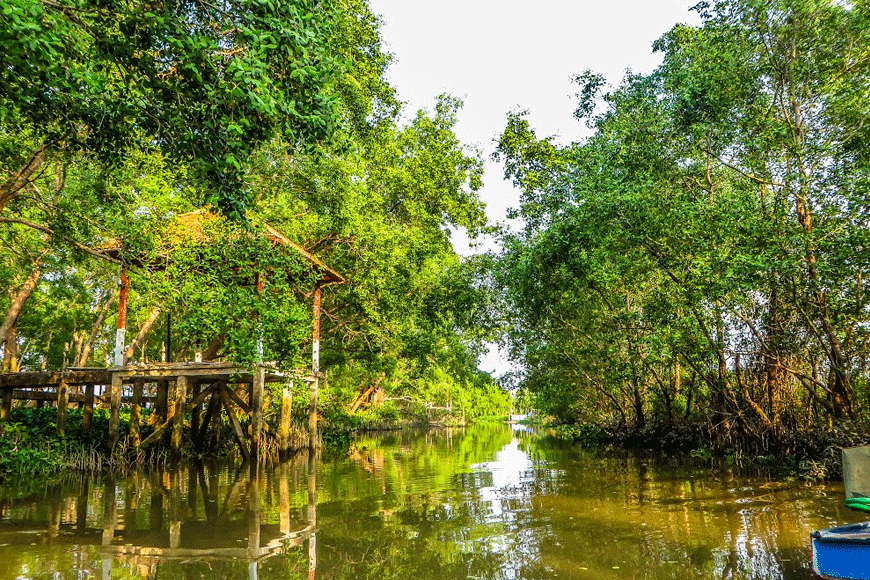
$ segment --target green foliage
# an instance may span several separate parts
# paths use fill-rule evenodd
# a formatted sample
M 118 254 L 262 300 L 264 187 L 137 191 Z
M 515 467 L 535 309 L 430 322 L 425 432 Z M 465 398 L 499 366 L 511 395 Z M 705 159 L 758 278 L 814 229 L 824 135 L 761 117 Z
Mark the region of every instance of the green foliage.
M 599 426 L 592 424 L 559 424 L 554 429 L 555 435 L 559 438 L 569 440 L 587 446 L 594 446 L 599 445 L 605 440 L 607 436 L 604 430 Z
M 333 138 L 344 127 L 342 97 L 350 98 L 357 117 L 372 110 L 373 95 L 352 94 L 348 86 L 355 78 L 375 89 L 387 61 L 380 53 L 376 25 L 366 5 L 353 1 L 325 4 L 304 0 L 239 0 L 216 5 L 193 1 L 145 3 L 75 0 L 66 3 L 18 0 L 3 4 L 0 43 L 7 47 L 0 60 L 0 122 L 21 124 L 33 131 L 39 141 L 55 151 L 91 151 L 106 163 L 117 164 L 130 148 L 153 142 L 172 158 L 189 164 L 194 175 L 207 189 L 205 199 L 239 220 L 252 199 L 242 184 L 249 157 L 262 144 L 278 134 L 302 149 Z M 380 90 L 380 101 L 390 101 L 389 90 Z
M 57 410 L 48 408 L 14 408 L 10 421 L 0 424 L 0 479 L 11 477 L 48 475 L 66 469 L 99 469 L 118 461 L 120 457 L 114 457 L 106 447 L 109 419 L 107 410 L 97 409 L 92 419 L 92 429 L 87 435 L 81 432 L 81 411 L 76 409 L 69 410 L 67 437 L 61 441 L 56 435 Z M 125 427 L 129 422 L 129 410 L 120 417 Z
M 76 0 L 65 3 L 17 0 L 2 9 L 2 35 L 23 39 L 0 58 L 0 242 L 7 251 L 0 254 L 0 306 L 12 313 L 12 298 L 33 273 L 40 280 L 15 321 L 17 359 L 23 370 L 111 364 L 117 313 L 117 279 L 122 263 L 129 271 L 128 342 L 133 340 L 131 361 L 191 360 L 196 351 L 239 363 L 274 362 L 284 371 L 305 373 L 311 353 L 311 296 L 317 272 L 293 247 L 272 244 L 263 236 L 267 223 L 348 280 L 323 290 L 321 366 L 331 374 L 323 395 L 339 409 L 382 375 L 387 398 L 408 401 L 418 416 L 427 404 L 453 407 L 457 418 L 502 414 L 510 403 L 506 394 L 476 369 L 483 342 L 494 337 L 492 289 L 479 282 L 485 259 L 460 260 L 450 244 L 450 230 L 463 227 L 473 235 L 490 230 L 478 193 L 484 168 L 480 153 L 464 146 L 453 132 L 461 102 L 447 94 L 403 124 L 395 91 L 384 78 L 392 57 L 381 49 L 380 23 L 363 0 L 325 4 L 300 0 L 233 1 L 219 6 L 187 1 L 147 5 Z M 219 207 L 223 216 L 191 227 L 190 212 Z M 23 184 L 11 179 L 32 161 L 34 170 Z M 371 417 L 370 423 L 392 421 L 392 417 Z
M 511 356 L 524 367 L 523 398 L 560 421 L 614 425 L 617 430 L 644 433 L 647 423 L 705 425 L 711 444 L 785 448 L 784 433 L 866 414 L 868 293 L 866 285 L 867 141 L 857 142 L 867 110 L 870 43 L 866 37 L 870 16 L 866 6 L 824 1 L 733 0 L 698 4 L 701 26 L 678 25 L 655 43 L 664 63 L 650 75 L 627 74 L 619 86 L 602 91 L 602 78 L 589 72 L 579 76 L 578 114 L 594 131 L 587 140 L 566 146 L 538 137 L 522 113 L 510 115 L 498 148 L 508 176 L 523 190 L 518 215 L 526 229 L 503 236 L 504 250 L 492 275 L 499 289 Z
M 185 314 L 174 327 L 179 339 L 188 344 L 206 345 L 219 337 L 224 338 L 224 353 L 228 359 L 240 362 L 274 361 L 287 370 L 301 367 L 301 346 L 309 334 L 310 312 L 300 292 L 313 286 L 315 273 L 294 249 L 273 244 L 258 227 L 250 230 L 223 220 L 217 220 L 206 225 L 206 243 L 192 241 L 173 246 L 159 285 L 152 282 L 170 307 Z

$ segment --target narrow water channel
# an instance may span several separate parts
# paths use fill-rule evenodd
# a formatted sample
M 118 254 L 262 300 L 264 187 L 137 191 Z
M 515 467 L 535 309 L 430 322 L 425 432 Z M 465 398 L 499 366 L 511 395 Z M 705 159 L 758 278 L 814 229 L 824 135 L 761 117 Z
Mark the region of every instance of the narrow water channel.
M 56 482 L 24 481 L 0 488 L 0 580 L 49 579 L 303 579 L 451 580 L 488 579 L 675 579 L 690 578 L 799 580 L 812 578 L 808 537 L 811 530 L 859 520 L 844 508 L 842 487 L 743 476 L 679 460 L 585 451 L 541 435 L 499 426 L 477 426 L 463 430 L 423 433 L 397 433 L 359 437 L 349 453 L 309 462 L 305 454 L 252 478 L 248 469 L 225 465 L 187 466 L 174 471 L 86 479 L 72 473 Z

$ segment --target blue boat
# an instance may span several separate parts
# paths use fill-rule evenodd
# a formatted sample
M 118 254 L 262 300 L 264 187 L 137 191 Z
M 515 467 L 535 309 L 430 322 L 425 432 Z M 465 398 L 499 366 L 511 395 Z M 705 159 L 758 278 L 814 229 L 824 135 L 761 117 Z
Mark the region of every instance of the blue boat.
M 870 580 L 870 522 L 855 524 L 818 531 L 812 533 L 813 563 L 813 569 L 816 575 L 825 580 Z
M 870 580 L 870 521 L 812 532 L 813 572 L 822 580 Z M 846 506 L 862 512 L 870 512 L 870 453 L 870 446 L 843 449 L 843 470 L 846 493 Z

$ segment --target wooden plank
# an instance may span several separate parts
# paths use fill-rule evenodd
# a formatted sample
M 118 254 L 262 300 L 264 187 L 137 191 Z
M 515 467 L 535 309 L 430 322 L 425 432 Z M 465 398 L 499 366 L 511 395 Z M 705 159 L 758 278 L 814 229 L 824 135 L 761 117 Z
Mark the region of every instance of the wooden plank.
M 167 429 L 171 424 L 171 420 L 167 420 L 156 427 L 152 434 L 145 438 L 138 447 L 140 449 L 144 449 L 155 441 L 162 436 L 162 435 Z
M 112 376 L 110 391 L 110 413 L 109 436 L 113 448 L 117 443 L 119 438 L 120 412 L 122 387 L 122 376 L 117 373 Z
M 176 378 L 176 383 L 174 403 L 173 430 L 171 444 L 173 456 L 177 458 L 180 454 L 182 440 L 183 424 L 186 402 L 188 382 L 188 376 L 181 375 Z
M 318 441 L 317 434 L 318 393 L 319 381 L 316 380 L 310 384 L 309 419 L 309 449 L 311 453 L 316 449 Z
M 241 398 L 232 388 L 226 387 L 224 390 L 231 399 L 247 414 L 251 414 L 251 408 L 248 403 Z
M 205 442 L 211 422 L 216 414 L 219 422 L 221 400 L 220 393 L 212 388 L 212 394 L 201 425 L 199 431 L 194 433 L 195 437 L 194 443 L 196 452 L 202 452 L 205 446 Z
M 279 449 L 281 453 L 286 453 L 289 449 L 289 439 L 292 417 L 292 383 L 284 385 L 282 393 L 282 405 L 279 429 Z
M 194 399 L 191 410 L 191 432 L 194 437 L 198 434 L 199 430 L 201 416 L 200 415 L 201 411 L 200 404 L 198 397 L 201 391 L 201 381 L 194 381 L 192 387 L 192 395 Z
M 57 389 L 57 435 L 62 438 L 65 437 L 65 431 L 69 399 L 69 388 L 66 383 L 62 382 Z
M 57 397 L 57 392 L 45 391 L 29 389 L 13 389 L 13 400 L 30 401 L 56 401 Z M 85 403 L 87 400 L 87 393 L 74 393 L 70 390 L 68 393 L 68 403 Z M 132 404 L 133 400 L 133 396 L 122 396 L 121 400 L 123 404 Z M 153 403 L 156 397 L 143 396 L 141 400 L 142 403 Z M 95 397 L 95 401 L 108 403 L 111 400 L 107 397 Z
M 91 384 L 100 385 L 110 385 L 113 374 L 121 374 L 123 382 L 130 383 L 136 378 L 155 379 L 170 379 L 183 374 L 189 377 L 224 379 L 236 377 L 240 382 L 251 383 L 252 377 L 248 367 L 230 363 L 203 362 L 201 363 L 169 363 L 157 364 L 153 363 L 146 367 L 118 367 L 114 370 L 102 368 L 72 368 L 65 371 L 51 371 L 0 373 L 0 388 L 11 386 L 15 388 L 53 386 L 57 386 L 64 380 L 68 386 L 75 386 Z M 265 382 L 285 382 L 288 377 L 274 369 L 266 368 Z M 310 382 L 310 376 L 303 379 Z
M 140 433 L 141 409 L 144 381 L 140 380 L 135 380 L 133 387 L 133 392 L 130 421 L 130 441 L 132 446 L 139 447 L 140 441 Z
M 94 384 L 89 384 L 85 386 L 85 395 L 83 413 L 82 426 L 84 431 L 89 431 L 92 424 L 92 419 L 94 412 L 94 392 L 95 388 Z
M 0 420 L 5 421 L 10 420 L 13 397 L 13 389 L 11 386 L 2 388 L 2 401 L 0 401 Z
M 263 410 L 264 390 L 265 370 L 261 367 L 255 370 L 252 384 L 251 397 L 251 457 L 254 462 L 259 461 L 259 456 L 261 436 L 263 429 Z
M 244 435 L 237 417 L 232 407 L 228 388 L 221 388 L 221 394 L 225 408 L 230 419 L 233 430 L 233 433 L 244 459 L 247 461 L 250 456 L 244 441 Z
M 100 370 L 70 371 L 4 373 L 0 374 L 0 387 L 33 387 L 58 385 L 65 381 L 67 385 L 100 384 L 107 385 L 111 383 L 111 372 L 107 369 Z

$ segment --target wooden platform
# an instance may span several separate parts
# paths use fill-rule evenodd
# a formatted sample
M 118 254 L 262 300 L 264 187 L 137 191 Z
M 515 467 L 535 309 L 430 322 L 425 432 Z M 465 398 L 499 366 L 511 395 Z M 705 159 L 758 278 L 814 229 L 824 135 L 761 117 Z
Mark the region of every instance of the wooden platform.
M 250 382 L 254 379 L 251 369 L 230 363 L 220 362 L 183 362 L 179 363 L 155 363 L 147 365 L 135 365 L 105 368 L 91 367 L 71 368 L 61 371 L 0 373 L 0 389 L 11 388 L 60 386 L 63 382 L 69 386 L 84 385 L 111 385 L 113 376 L 117 375 L 121 377 L 123 383 L 131 383 L 136 379 L 173 379 L 182 375 L 203 380 L 232 378 L 237 382 Z M 283 382 L 289 378 L 267 366 L 262 366 L 267 370 L 266 382 Z M 312 381 L 313 377 L 301 376 Z M 291 375 L 297 379 L 301 375 Z
M 320 376 L 304 373 L 285 374 L 267 365 L 251 367 L 225 362 L 181 362 L 101 368 L 69 368 L 64 371 L 0 373 L 0 420 L 8 420 L 14 401 L 35 401 L 39 405 L 56 401 L 58 412 L 57 428 L 59 437 L 65 436 L 68 404 L 79 403 L 83 410 L 83 429 L 90 429 L 95 402 L 108 405 L 110 410 L 109 436 L 113 446 L 119 442 L 120 408 L 127 403 L 131 406 L 129 444 L 141 449 L 159 439 L 167 430 L 171 432 L 171 443 L 174 453 L 180 451 L 185 414 L 192 413 L 190 426 L 195 445 L 199 451 L 206 442 L 210 425 L 214 431 L 219 429 L 221 413 L 226 412 L 235 438 L 245 459 L 258 457 L 262 432 L 273 428 L 263 421 L 264 384 L 269 383 L 284 383 L 282 411 L 277 433 L 280 449 L 285 452 L 288 448 L 292 402 L 291 382 L 300 381 L 307 383 L 311 394 L 309 405 L 309 424 L 315 427 L 308 444 L 316 446 L 317 389 Z M 157 414 L 157 425 L 153 433 L 142 441 L 139 436 L 142 406 L 151 406 Z M 251 428 L 248 434 L 243 431 L 236 409 L 250 417 Z M 208 399 L 208 406 L 203 414 L 203 406 Z M 125 394 L 125 384 L 132 388 Z

